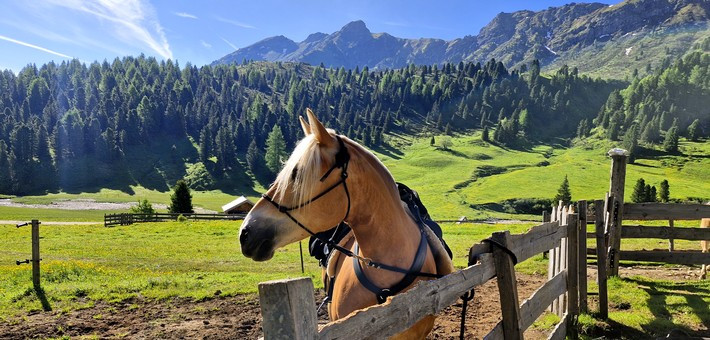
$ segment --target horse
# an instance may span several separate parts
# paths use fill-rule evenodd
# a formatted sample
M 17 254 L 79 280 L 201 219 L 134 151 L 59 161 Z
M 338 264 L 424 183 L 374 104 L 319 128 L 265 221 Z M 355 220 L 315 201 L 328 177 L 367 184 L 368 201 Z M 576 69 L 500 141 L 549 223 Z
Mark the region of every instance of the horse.
M 305 136 L 297 145 L 271 186 L 245 217 L 239 232 L 239 239 L 243 255 L 256 261 L 265 261 L 272 258 L 276 249 L 329 229 L 345 221 L 351 228 L 352 237 L 347 237 L 337 245 L 338 254 L 332 256 L 324 273 L 324 284 L 328 276 L 332 298 L 327 310 L 331 321 L 340 320 L 355 311 L 384 302 L 388 296 L 376 296 L 371 289 L 373 285 L 385 291 L 405 281 L 406 286 L 397 290 L 406 291 L 417 282 L 443 276 L 456 270 L 443 247 L 431 230 L 419 226 L 402 204 L 393 176 L 374 154 L 352 140 L 324 127 L 311 110 L 307 109 L 308 122 L 298 116 Z M 417 322 L 410 328 L 392 337 L 394 339 L 424 339 L 433 327 L 435 316 L 429 315 Z M 412 270 L 414 262 L 421 262 L 417 270 Z M 364 284 L 355 267 L 370 285 Z M 419 251 L 424 243 L 423 254 Z M 345 260 L 352 256 L 356 260 Z M 408 272 L 400 268 L 411 268 Z M 331 275 L 338 278 L 334 282 Z

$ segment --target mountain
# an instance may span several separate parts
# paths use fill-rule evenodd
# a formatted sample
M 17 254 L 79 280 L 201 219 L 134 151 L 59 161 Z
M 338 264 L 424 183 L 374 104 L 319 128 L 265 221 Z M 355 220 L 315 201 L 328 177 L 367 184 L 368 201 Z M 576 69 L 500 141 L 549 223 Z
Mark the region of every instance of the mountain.
M 706 0 L 629 0 L 613 5 L 594 3 L 573 3 L 536 12 L 526 10 L 509 13 L 500 13 L 475 36 L 467 36 L 449 41 L 431 38 L 413 39 L 398 38 L 386 33 L 372 33 L 361 20 L 352 22 L 332 34 L 314 33 L 302 42 L 295 42 L 283 36 L 268 38 L 229 54 L 212 63 L 217 64 L 239 63 L 244 60 L 304 62 L 315 65 L 322 63 L 326 66 L 351 68 L 368 66 L 373 69 L 400 68 L 409 64 L 436 64 L 466 62 L 484 62 L 493 58 L 504 63 L 508 67 L 517 67 L 538 58 L 544 67 L 557 69 L 564 64 L 578 67 L 581 72 L 612 77 L 622 77 L 631 73 L 634 68 L 641 70 L 657 67 L 686 53 L 696 43 L 710 35 L 708 23 L 710 2 Z

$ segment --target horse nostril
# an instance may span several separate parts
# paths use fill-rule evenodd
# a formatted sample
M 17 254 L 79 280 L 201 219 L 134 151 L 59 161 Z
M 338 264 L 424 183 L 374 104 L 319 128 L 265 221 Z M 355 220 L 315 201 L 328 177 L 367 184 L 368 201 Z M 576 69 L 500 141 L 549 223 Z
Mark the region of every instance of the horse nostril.
M 240 235 L 240 243 L 245 243 L 248 238 L 249 232 L 248 228 L 243 228 Z

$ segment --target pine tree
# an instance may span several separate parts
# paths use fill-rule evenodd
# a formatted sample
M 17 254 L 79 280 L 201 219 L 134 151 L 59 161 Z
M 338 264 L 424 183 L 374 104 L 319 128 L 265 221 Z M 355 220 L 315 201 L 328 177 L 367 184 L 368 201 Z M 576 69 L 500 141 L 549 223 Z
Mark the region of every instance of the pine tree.
M 252 174 L 257 175 L 261 174 L 261 169 L 264 162 L 264 159 L 256 143 L 253 139 L 248 148 L 246 158 L 247 164 Z
M 430 146 L 434 146 L 435 144 L 435 138 L 433 135 L 430 140 Z
M 697 141 L 700 136 L 699 125 L 699 119 L 695 119 L 688 127 L 687 134 L 689 139 L 693 141 Z
M 192 196 L 189 188 L 186 182 L 182 179 L 177 181 L 173 189 L 173 193 L 171 196 L 171 203 L 169 207 L 169 213 L 194 213 L 192 202 Z
M 664 179 L 660 184 L 660 189 L 659 194 L 661 202 L 667 202 L 670 200 L 669 195 L 669 184 L 668 180 Z
M 643 178 L 639 178 L 636 183 L 632 194 L 631 199 L 634 203 L 640 203 L 645 201 L 645 185 L 646 187 L 645 181 Z
M 212 140 L 209 128 L 206 126 L 201 130 L 200 135 L 199 149 L 200 153 L 199 155 L 201 161 L 206 164 L 210 156 L 212 148 L 211 146 Z
M 490 141 L 489 130 L 487 126 L 485 126 L 482 132 L 482 140 L 488 142 Z
M 568 178 L 566 174 L 565 177 L 558 190 L 557 194 L 554 199 L 554 202 L 557 202 L 562 201 L 564 206 L 565 205 L 569 204 L 572 200 L 570 188 Z
M 651 186 L 649 196 L 647 200 L 649 202 L 656 202 L 658 201 L 657 190 L 655 186 Z
M 270 132 L 266 142 L 266 147 L 265 160 L 267 168 L 273 173 L 278 173 L 287 157 L 285 141 L 281 130 L 279 126 L 275 125 Z
M 666 132 L 666 136 L 663 145 L 664 150 L 667 152 L 674 153 L 678 151 L 678 130 L 677 126 L 673 126 Z
M 651 190 L 651 186 L 650 184 L 646 184 L 644 188 L 643 202 L 652 202 L 652 198 L 653 199 L 651 195 L 652 194 Z
M 623 140 L 622 147 L 629 152 L 629 158 L 628 162 L 632 164 L 635 162 L 637 148 L 638 146 L 638 128 L 637 124 L 633 124 L 626 132 Z
M 4 140 L 0 140 L 0 194 L 9 194 L 12 192 L 11 179 L 10 165 L 9 158 L 9 154 L 7 146 Z

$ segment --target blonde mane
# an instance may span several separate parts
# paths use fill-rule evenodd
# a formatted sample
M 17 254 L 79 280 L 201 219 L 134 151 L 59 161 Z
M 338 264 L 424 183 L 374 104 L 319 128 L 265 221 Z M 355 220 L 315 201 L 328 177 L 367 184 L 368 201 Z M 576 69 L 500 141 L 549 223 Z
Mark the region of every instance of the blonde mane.
M 298 143 L 293 152 L 278 175 L 273 184 L 276 188 L 275 196 L 282 204 L 287 205 L 296 206 L 305 202 L 312 197 L 314 185 L 321 178 L 319 172 L 322 167 L 323 155 L 313 134 L 309 134 Z M 284 202 L 284 199 L 288 193 L 293 194 L 291 202 Z

